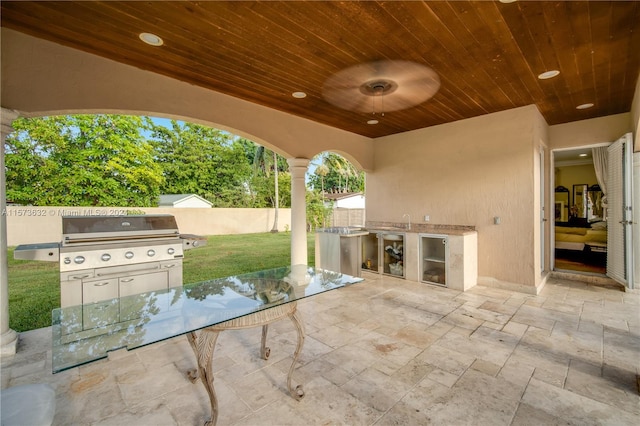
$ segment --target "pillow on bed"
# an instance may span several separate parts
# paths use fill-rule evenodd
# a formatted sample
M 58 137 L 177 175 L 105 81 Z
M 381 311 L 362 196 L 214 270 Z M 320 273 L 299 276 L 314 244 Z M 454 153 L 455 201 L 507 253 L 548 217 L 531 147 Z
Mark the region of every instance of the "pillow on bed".
M 607 228 L 607 223 L 605 222 L 601 221 L 599 222 L 595 222 L 591 224 L 591 228 L 593 229 L 606 230 Z

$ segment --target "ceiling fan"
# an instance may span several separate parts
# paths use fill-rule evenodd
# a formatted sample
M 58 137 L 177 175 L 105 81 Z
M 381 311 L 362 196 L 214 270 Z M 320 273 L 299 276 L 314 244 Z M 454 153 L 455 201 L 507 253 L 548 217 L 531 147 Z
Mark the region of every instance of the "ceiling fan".
M 384 112 L 396 111 L 412 107 L 426 101 L 435 95 L 440 86 L 440 79 L 436 72 L 429 67 L 411 61 L 395 60 L 385 60 L 356 65 L 338 72 L 327 79 L 323 87 L 323 97 L 330 103 L 340 108 L 351 111 L 377 113 L 384 116 Z

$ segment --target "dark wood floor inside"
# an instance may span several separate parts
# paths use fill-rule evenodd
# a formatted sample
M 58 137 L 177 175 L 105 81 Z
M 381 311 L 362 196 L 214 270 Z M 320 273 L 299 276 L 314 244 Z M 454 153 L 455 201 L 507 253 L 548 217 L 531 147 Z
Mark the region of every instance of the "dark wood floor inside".
M 593 273 L 605 275 L 606 273 L 606 255 L 602 256 L 587 255 L 580 253 L 566 253 L 565 251 L 557 250 L 555 260 L 555 270 L 562 270 Z

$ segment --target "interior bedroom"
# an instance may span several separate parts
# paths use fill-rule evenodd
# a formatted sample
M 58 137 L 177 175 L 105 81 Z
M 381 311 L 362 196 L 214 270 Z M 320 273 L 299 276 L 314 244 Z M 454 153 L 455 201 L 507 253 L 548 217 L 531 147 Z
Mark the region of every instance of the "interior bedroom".
M 576 271 L 583 273 L 606 274 L 607 245 L 606 198 L 602 189 L 605 185 L 600 175 L 606 175 L 606 168 L 602 166 L 598 168 L 595 164 L 606 164 L 606 147 L 590 147 L 578 149 L 554 152 L 555 190 L 555 225 L 554 229 L 555 239 L 555 270 Z

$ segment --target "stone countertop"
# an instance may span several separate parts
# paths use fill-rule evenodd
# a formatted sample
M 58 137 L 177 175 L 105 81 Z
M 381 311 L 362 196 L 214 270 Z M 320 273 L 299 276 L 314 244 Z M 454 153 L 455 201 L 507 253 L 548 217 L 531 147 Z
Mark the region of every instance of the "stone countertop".
M 330 228 L 317 228 L 315 233 L 323 233 L 334 234 L 338 235 L 342 237 L 352 237 L 368 235 L 368 230 L 361 228 L 339 227 L 334 227 Z
M 366 221 L 365 228 L 370 231 L 385 231 L 403 233 L 425 233 L 451 235 L 465 235 L 477 232 L 474 226 L 462 225 L 449 225 L 441 224 L 419 223 L 411 223 L 410 229 L 407 229 L 407 223 L 398 222 Z

